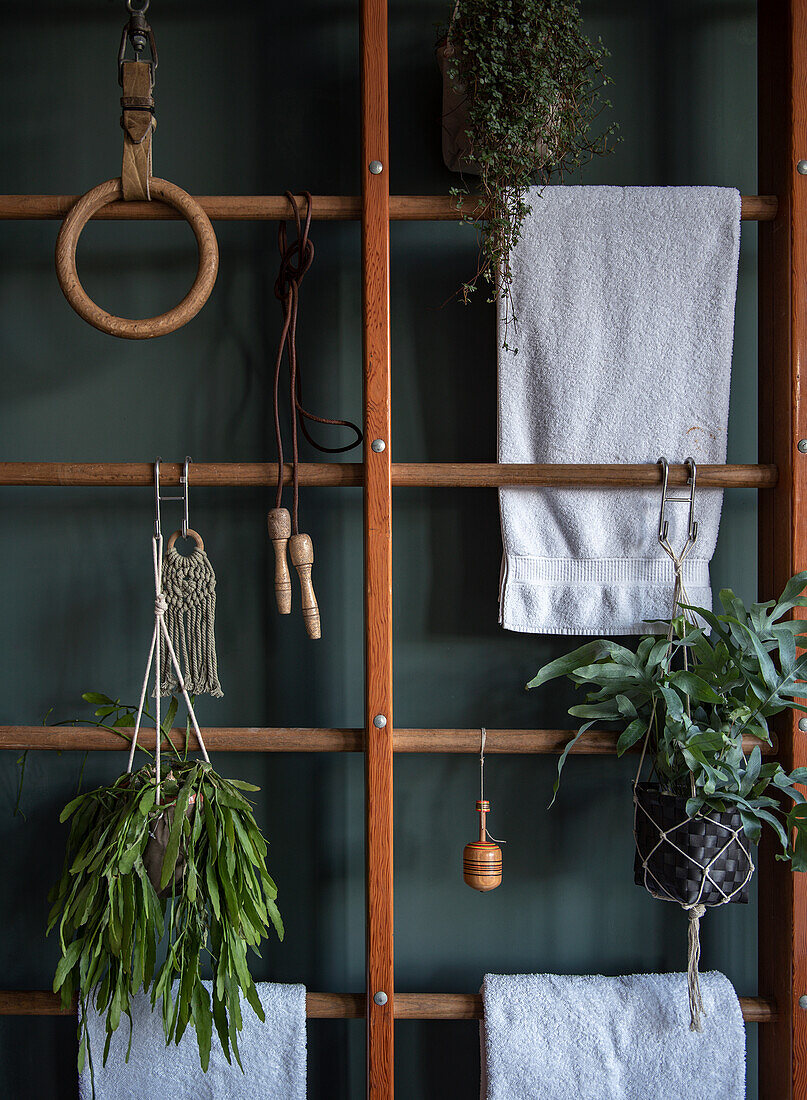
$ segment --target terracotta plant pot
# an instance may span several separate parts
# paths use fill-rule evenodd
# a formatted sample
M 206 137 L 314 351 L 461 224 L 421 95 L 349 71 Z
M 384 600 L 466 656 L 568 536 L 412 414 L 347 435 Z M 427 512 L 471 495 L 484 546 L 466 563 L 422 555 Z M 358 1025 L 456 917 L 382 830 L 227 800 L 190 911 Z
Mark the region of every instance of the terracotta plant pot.
M 710 811 L 690 819 L 686 813 L 686 799 L 661 792 L 658 784 L 636 784 L 634 799 L 636 852 L 634 866 L 635 883 L 643 886 L 655 897 L 676 902 L 688 907 L 698 904 L 714 906 L 731 902 L 746 903 L 754 866 L 750 853 L 751 844 L 743 832 L 738 810 L 722 812 Z

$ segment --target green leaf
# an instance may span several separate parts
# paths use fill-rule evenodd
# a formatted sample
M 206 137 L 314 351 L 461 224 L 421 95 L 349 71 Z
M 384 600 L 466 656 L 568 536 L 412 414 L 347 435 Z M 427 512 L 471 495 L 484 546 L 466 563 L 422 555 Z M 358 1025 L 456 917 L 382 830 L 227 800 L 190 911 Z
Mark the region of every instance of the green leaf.
M 114 701 L 104 694 L 92 692 L 82 693 L 82 699 L 87 702 L 95 705 L 104 704 L 114 704 Z
M 608 651 L 608 643 L 600 639 L 585 644 L 572 652 L 544 665 L 526 685 L 527 689 L 533 689 L 555 678 L 569 674 L 579 668 L 590 664 Z
M 637 718 L 629 724 L 621 734 L 617 743 L 617 755 L 621 756 L 630 748 L 643 737 L 647 730 L 647 724 L 642 718 Z
M 193 1020 L 197 1038 L 201 1067 L 204 1073 L 208 1070 L 211 1048 L 213 1020 L 211 1009 L 210 997 L 206 989 L 198 980 L 193 988 L 192 1002 Z
M 173 817 L 168 841 L 164 857 L 160 881 L 161 889 L 165 889 L 174 872 L 179 852 L 179 848 L 189 800 L 193 787 L 192 777 L 182 786 L 173 809 Z
M 68 944 L 57 966 L 53 983 L 53 992 L 55 993 L 59 991 L 78 960 L 84 946 L 84 938 L 79 938 Z
M 775 622 L 794 607 L 806 605 L 801 595 L 807 585 L 807 571 L 803 571 L 794 575 L 787 583 L 771 615 L 771 621 Z
M 593 724 L 593 722 L 588 722 L 581 726 L 575 735 L 567 743 L 559 757 L 557 768 L 557 777 L 553 786 L 553 796 L 549 804 L 549 809 L 553 805 L 558 793 L 562 770 L 569 753 L 574 745 L 580 738 Z
M 721 696 L 700 676 L 690 671 L 682 670 L 671 673 L 669 677 L 670 682 L 683 691 L 690 699 L 713 704 L 719 704 L 723 701 Z
M 59 819 L 60 823 L 65 823 L 76 810 L 85 800 L 87 796 L 82 794 L 75 798 L 65 806 L 60 815 Z

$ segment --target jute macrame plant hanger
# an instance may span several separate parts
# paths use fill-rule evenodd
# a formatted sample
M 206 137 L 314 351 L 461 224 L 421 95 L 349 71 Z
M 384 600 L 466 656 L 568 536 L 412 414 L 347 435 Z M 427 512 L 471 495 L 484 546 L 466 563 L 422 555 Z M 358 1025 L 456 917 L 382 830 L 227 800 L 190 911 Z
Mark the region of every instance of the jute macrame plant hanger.
M 186 457 L 182 479 L 184 494 L 180 497 L 164 497 L 160 495 L 160 459 L 155 460 L 155 530 L 161 541 L 159 503 L 164 500 L 182 500 L 184 507 L 182 526 L 169 537 L 161 571 L 161 588 L 165 603 L 165 636 L 160 636 L 160 664 L 162 675 L 159 681 L 159 693 L 165 697 L 179 690 L 180 682 L 169 652 L 166 638 L 170 638 L 174 651 L 178 652 L 186 689 L 192 695 L 208 694 L 218 698 L 224 696 L 218 677 L 215 635 L 216 577 L 199 534 L 189 526 L 189 479 L 190 457 Z M 195 546 L 189 554 L 180 554 L 175 544 L 180 536 L 194 540 Z
M 700 1031 L 705 1013 L 699 984 L 700 922 L 708 907 L 747 901 L 748 885 L 755 869 L 740 817 L 736 811 L 699 813 L 693 818 L 686 813 L 686 799 L 664 794 L 639 781 L 656 715 L 656 706 L 654 701 L 633 786 L 634 795 L 635 881 L 657 899 L 679 903 L 688 914 L 688 987 L 691 1030 Z M 698 524 L 695 518 L 695 492 L 697 468 L 693 458 L 685 460 L 690 472 L 687 497 L 668 496 L 668 462 L 662 457 L 662 500 L 659 525 L 659 543 L 673 562 L 675 577 L 670 620 L 682 609 L 686 620 L 695 625 L 692 614 L 680 605 L 689 603 L 683 580 L 684 564 L 697 540 Z M 677 553 L 670 544 L 665 509 L 668 502 L 689 503 L 689 516 L 686 541 L 681 551 Z M 672 620 L 666 637 L 671 648 L 673 638 Z M 687 668 L 687 650 L 683 648 L 683 660 Z M 694 794 L 694 778 L 690 777 Z

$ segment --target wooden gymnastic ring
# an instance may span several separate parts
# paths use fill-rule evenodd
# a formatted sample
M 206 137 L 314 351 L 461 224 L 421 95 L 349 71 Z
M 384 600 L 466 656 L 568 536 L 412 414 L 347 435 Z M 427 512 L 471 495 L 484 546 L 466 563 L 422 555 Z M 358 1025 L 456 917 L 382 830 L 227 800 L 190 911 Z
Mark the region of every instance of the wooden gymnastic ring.
M 194 530 L 188 527 L 186 533 L 185 537 L 193 539 L 197 547 L 200 551 L 204 551 L 204 543 L 202 537 Z M 168 539 L 167 548 L 168 552 L 172 550 L 178 537 L 182 535 L 181 530 L 175 530 Z
M 122 184 L 119 177 L 100 184 L 78 199 L 65 218 L 56 242 L 56 273 L 63 293 L 74 310 L 92 326 L 108 334 L 127 339 L 144 339 L 167 334 L 183 326 L 195 316 L 206 302 L 215 283 L 218 269 L 218 245 L 211 222 L 198 202 L 181 188 L 165 180 L 150 177 L 150 192 L 152 197 L 161 200 L 181 212 L 192 228 L 198 244 L 199 260 L 196 278 L 191 289 L 183 300 L 171 310 L 154 317 L 142 319 L 127 319 L 110 314 L 94 303 L 85 292 L 77 273 L 76 254 L 78 239 L 85 225 L 98 210 L 112 202 L 122 199 Z

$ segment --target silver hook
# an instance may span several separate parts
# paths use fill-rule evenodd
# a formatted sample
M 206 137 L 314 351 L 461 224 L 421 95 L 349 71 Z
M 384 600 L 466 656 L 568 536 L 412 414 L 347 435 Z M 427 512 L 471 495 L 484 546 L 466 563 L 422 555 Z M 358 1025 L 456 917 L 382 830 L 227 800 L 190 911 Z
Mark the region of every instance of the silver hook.
M 699 527 L 698 522 L 695 518 L 695 498 L 697 471 L 697 467 L 693 458 L 689 457 L 685 461 L 688 471 L 688 477 L 687 486 L 690 492 L 685 496 L 668 496 L 669 464 L 667 458 L 663 456 L 657 459 L 662 471 L 662 486 L 661 503 L 659 519 L 658 538 L 659 543 L 672 558 L 676 556 L 670 545 L 668 538 L 669 528 L 669 523 L 666 517 L 666 505 L 671 502 L 689 503 L 689 510 L 686 542 L 681 552 L 681 559 L 688 552 L 697 540 Z
M 161 537 L 161 511 L 160 506 L 161 502 L 172 501 L 183 501 L 183 518 L 181 528 L 182 537 L 185 538 L 189 529 L 189 466 L 192 462 L 192 458 L 186 455 L 183 466 L 183 473 L 180 477 L 180 484 L 184 487 L 182 496 L 174 495 L 165 496 L 161 494 L 160 471 L 161 457 L 156 457 L 154 464 L 155 512 L 155 533 L 157 537 Z
M 160 471 L 161 457 L 156 457 L 154 463 L 154 478 L 155 500 L 155 536 L 159 539 L 161 536 L 161 524 L 160 503 L 161 499 L 160 490 Z
M 183 474 L 180 480 L 183 486 L 184 509 L 182 527 L 182 537 L 187 538 L 189 523 L 189 466 L 192 460 L 190 456 L 186 456 L 183 468 Z

